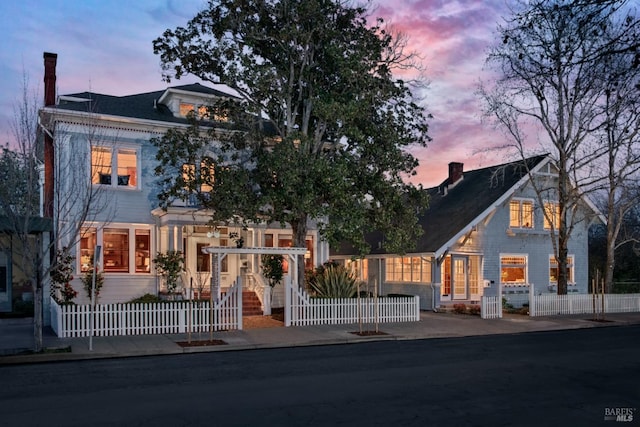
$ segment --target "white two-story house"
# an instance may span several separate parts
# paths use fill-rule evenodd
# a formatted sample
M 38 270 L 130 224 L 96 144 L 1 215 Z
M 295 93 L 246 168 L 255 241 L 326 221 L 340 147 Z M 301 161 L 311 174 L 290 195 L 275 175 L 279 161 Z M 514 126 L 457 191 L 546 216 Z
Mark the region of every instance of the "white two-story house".
M 156 166 L 156 148 L 149 142 L 152 138 L 161 136 L 171 128 L 188 126 L 186 115 L 191 111 L 197 111 L 221 97 L 231 97 L 230 92 L 197 84 L 171 87 L 153 92 L 122 96 L 116 96 L 87 92 L 54 96 L 56 55 L 45 53 L 45 99 L 49 100 L 40 112 L 40 121 L 48 139 L 49 149 L 45 144 L 45 196 L 53 216 L 65 211 L 61 205 L 68 199 L 76 181 L 91 182 L 90 203 L 77 203 L 76 208 L 87 208 L 91 210 L 82 226 L 81 235 L 61 237 L 61 244 L 75 242 L 72 253 L 75 257 L 75 275 L 72 285 L 79 293 L 76 303 L 88 302 L 79 278 L 92 265 L 95 246 L 102 246 L 99 262 L 105 278 L 99 301 L 103 303 L 124 302 L 148 293 L 157 294 L 163 290 L 152 261 L 158 253 L 174 250 L 182 251 L 186 259 L 186 272 L 182 278 L 182 287 L 208 290 L 212 272 L 211 258 L 201 251 L 205 246 L 235 246 L 232 233 L 238 233 L 243 238 L 245 247 L 287 247 L 292 245 L 292 232 L 278 225 L 257 224 L 244 228 L 230 224 L 212 228 L 209 213 L 190 201 L 175 203 L 166 210 L 159 208 L 157 195 L 159 188 L 154 170 Z M 239 254 L 226 256 L 221 264 L 221 287 L 229 286 L 239 275 L 257 276 L 261 268 L 258 255 Z M 328 258 L 328 248 L 311 224 L 309 229 L 305 259 L 308 269 L 320 264 Z M 202 123 L 203 127 L 230 126 L 221 118 Z

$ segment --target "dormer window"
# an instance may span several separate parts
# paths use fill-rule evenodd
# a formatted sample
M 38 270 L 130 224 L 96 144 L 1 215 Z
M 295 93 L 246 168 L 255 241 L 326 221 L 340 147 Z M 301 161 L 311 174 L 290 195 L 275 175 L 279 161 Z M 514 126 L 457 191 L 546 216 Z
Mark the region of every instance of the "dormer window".
M 185 117 L 190 113 L 194 111 L 195 111 L 195 105 L 192 103 L 180 103 L 179 110 L 179 115 L 183 117 Z
M 193 103 L 181 102 L 179 106 L 179 115 L 183 117 L 187 117 L 191 112 L 197 112 L 196 118 L 203 120 L 211 120 L 217 122 L 226 122 L 229 120 L 227 112 L 217 109 L 217 111 L 211 111 L 211 109 L 205 105 L 198 105 Z

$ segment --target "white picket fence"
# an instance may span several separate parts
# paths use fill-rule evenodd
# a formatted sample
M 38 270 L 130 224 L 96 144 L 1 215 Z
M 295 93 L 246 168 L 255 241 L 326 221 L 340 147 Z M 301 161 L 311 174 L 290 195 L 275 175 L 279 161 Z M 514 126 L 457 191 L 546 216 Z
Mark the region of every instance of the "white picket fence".
M 302 289 L 297 286 L 288 285 L 286 292 L 286 303 L 285 322 L 286 326 L 298 326 L 332 324 L 371 323 L 410 322 L 420 320 L 419 296 L 402 297 L 354 298 L 312 298 Z
M 51 315 L 52 327 L 58 337 L 80 337 L 89 336 L 93 332 L 93 336 L 137 335 L 152 334 L 170 334 L 192 332 L 209 332 L 213 324 L 213 331 L 238 329 L 242 328 L 242 305 L 238 286 L 235 284 L 220 300 L 215 301 L 212 309 L 209 301 L 184 301 L 132 304 L 97 304 L 93 312 L 90 305 L 58 305 L 52 298 L 51 305 Z M 93 317 L 93 329 L 90 325 Z
M 502 296 L 481 296 L 481 319 L 487 319 L 502 318 Z
M 530 299 L 529 312 L 531 316 L 543 316 L 567 314 L 580 314 L 603 313 L 603 302 L 602 295 L 582 294 L 571 294 L 565 295 L 545 294 L 537 295 L 531 294 Z M 604 313 L 613 313 L 640 312 L 640 294 L 604 294 Z

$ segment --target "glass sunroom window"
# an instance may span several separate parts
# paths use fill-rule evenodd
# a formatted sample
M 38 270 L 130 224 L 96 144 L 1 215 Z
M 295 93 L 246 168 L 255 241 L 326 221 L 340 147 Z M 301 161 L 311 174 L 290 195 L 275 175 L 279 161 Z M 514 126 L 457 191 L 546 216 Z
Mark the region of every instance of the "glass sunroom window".
M 390 282 L 421 283 L 431 283 L 431 263 L 430 259 L 422 257 L 394 257 L 385 259 L 385 280 Z

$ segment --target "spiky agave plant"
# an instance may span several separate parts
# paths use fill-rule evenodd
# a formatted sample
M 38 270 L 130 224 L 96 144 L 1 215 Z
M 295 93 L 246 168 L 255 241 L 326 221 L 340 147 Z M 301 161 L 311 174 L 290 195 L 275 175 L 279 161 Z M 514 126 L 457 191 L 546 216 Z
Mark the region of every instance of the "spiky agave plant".
M 308 284 L 316 297 L 327 298 L 350 298 L 356 296 L 357 292 L 357 281 L 351 272 L 341 265 L 330 265 L 320 274 L 318 275 Z

